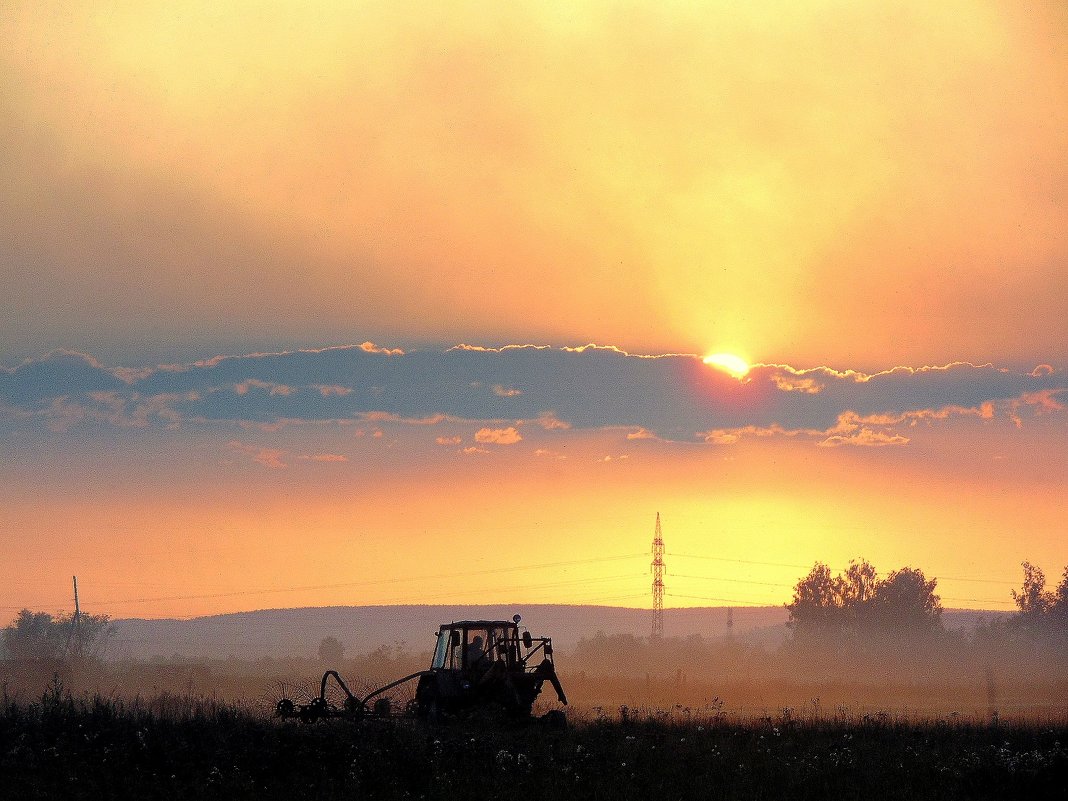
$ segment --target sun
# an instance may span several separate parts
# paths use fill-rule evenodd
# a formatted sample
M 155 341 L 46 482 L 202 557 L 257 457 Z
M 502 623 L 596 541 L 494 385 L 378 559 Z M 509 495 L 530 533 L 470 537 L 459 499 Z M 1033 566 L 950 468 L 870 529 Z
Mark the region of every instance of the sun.
M 741 379 L 749 372 L 750 366 L 745 360 L 735 354 L 725 353 L 718 353 L 704 357 L 703 362 L 709 365 L 725 372 L 737 379 Z

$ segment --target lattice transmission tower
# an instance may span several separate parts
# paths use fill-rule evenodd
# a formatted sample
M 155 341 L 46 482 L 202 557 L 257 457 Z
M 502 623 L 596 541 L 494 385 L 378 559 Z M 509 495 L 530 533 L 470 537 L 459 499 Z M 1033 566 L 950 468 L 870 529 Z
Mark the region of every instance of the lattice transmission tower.
M 658 511 L 656 518 L 655 531 L 652 546 L 652 553 L 653 559 L 651 564 L 653 577 L 652 584 L 653 605 L 652 610 L 652 639 L 660 639 L 663 634 L 663 607 L 664 585 L 663 579 L 665 566 L 663 558 L 664 554 L 664 544 L 662 534 L 660 516 Z

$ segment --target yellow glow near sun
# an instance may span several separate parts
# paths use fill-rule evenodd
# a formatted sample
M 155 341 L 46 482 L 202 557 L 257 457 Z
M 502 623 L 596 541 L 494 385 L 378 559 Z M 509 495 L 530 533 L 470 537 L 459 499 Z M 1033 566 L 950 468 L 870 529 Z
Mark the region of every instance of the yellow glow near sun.
M 750 366 L 745 360 L 735 354 L 723 353 L 719 353 L 706 356 L 703 360 L 704 363 L 728 373 L 733 377 L 739 379 L 743 377 L 749 372 Z

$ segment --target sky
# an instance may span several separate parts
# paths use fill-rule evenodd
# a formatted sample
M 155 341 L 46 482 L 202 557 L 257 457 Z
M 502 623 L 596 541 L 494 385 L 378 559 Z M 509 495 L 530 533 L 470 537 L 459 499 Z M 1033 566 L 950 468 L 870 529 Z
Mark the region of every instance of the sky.
M 938 578 L 944 606 L 1008 610 L 1028 559 L 1055 581 L 1068 561 L 1068 323 L 1068 12 L 1058 3 L 627 2 L 461 3 L 15 3 L 0 9 L 0 620 L 23 608 L 69 611 L 74 573 L 85 610 L 121 617 L 174 617 L 280 606 L 400 603 L 650 603 L 649 545 L 659 511 L 668 553 L 667 606 L 780 604 L 817 559 L 837 568 L 866 557 L 884 574 L 908 564 Z

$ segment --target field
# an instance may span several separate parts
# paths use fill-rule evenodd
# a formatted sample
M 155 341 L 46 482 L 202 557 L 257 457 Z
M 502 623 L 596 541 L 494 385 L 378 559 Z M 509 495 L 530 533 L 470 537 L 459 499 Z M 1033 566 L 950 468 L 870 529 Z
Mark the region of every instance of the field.
M 992 724 L 962 719 L 909 722 L 885 713 L 858 717 L 728 716 L 715 709 L 662 711 L 621 709 L 581 716 L 565 731 L 484 719 L 435 727 L 408 721 L 355 724 L 338 720 L 311 726 L 278 722 L 249 707 L 198 697 L 162 695 L 146 700 L 70 694 L 58 683 L 30 701 L 4 697 L 0 721 L 0 783 L 5 798 L 271 799 L 318 798 L 446 799 L 491 798 L 645 799 L 734 798 L 846 799 L 1063 798 L 1068 784 L 1068 721 Z

